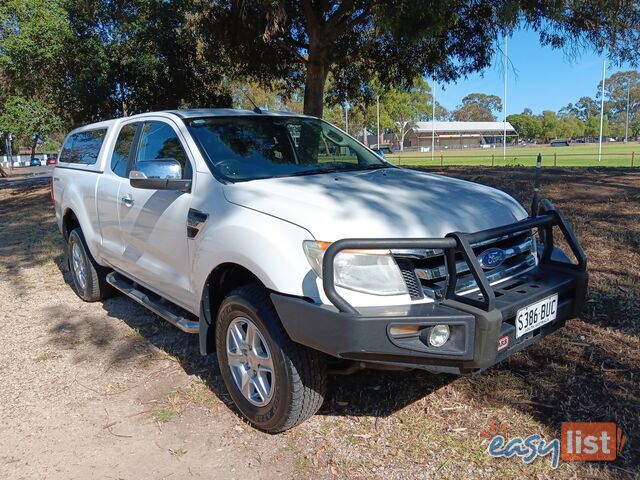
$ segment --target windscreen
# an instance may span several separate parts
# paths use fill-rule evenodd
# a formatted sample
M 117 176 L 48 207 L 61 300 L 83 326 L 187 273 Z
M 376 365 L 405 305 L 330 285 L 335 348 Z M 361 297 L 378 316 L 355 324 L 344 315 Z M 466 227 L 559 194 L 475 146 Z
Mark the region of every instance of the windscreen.
M 353 139 L 328 123 L 317 119 L 293 117 L 279 117 L 266 115 L 246 117 L 211 117 L 185 120 L 188 128 L 204 156 L 208 160 L 216 175 L 233 182 L 279 177 L 307 175 L 331 172 L 360 170 L 390 167 L 386 162 Z

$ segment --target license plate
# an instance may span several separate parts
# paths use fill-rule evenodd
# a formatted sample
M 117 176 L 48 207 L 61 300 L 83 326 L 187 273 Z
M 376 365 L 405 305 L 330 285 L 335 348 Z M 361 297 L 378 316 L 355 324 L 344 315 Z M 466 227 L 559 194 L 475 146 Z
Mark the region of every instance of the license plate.
M 517 311 L 515 324 L 516 328 L 516 338 L 528 333 L 545 324 L 551 322 L 556 319 L 558 303 L 558 295 L 554 294 L 528 306 L 522 308 Z

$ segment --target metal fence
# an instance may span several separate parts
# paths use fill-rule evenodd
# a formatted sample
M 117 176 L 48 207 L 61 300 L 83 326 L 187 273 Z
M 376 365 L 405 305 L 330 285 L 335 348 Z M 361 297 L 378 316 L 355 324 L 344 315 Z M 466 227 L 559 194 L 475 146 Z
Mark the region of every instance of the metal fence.
M 507 150 L 506 157 L 501 153 L 491 153 L 484 154 L 475 152 L 464 155 L 458 153 L 452 154 L 437 152 L 433 155 L 390 154 L 385 157 L 390 162 L 400 166 L 518 166 L 534 166 L 539 153 L 512 153 Z M 543 167 L 599 167 L 640 167 L 640 152 L 602 153 L 600 158 L 597 153 L 574 153 L 540 152 Z

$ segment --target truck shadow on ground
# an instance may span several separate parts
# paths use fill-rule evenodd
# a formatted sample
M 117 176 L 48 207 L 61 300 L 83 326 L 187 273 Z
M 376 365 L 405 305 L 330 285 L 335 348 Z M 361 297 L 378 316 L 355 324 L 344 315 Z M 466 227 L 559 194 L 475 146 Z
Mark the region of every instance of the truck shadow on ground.
M 157 357 L 157 351 L 174 358 L 187 375 L 198 375 L 207 385 L 237 416 L 238 411 L 228 395 L 219 370 L 216 355 L 202 356 L 199 350 L 198 337 L 180 331 L 124 295 L 118 294 L 100 303 L 107 316 L 92 315 L 74 318 L 64 313 L 62 307 L 49 310 L 48 317 L 62 319 L 51 326 L 49 343 L 60 349 L 70 349 L 82 344 L 107 356 L 106 361 L 109 368 L 145 367 Z M 350 375 L 330 375 L 328 392 L 319 414 L 331 416 L 365 416 L 386 417 L 451 383 L 459 377 L 443 374 L 437 375 L 424 371 L 391 371 L 363 370 Z M 116 329 L 114 319 L 120 320 L 130 327 L 136 334 L 123 334 Z M 67 288 L 73 288 L 70 274 L 63 262 L 61 268 Z M 76 363 L 87 359 L 91 354 L 85 350 L 74 355 Z

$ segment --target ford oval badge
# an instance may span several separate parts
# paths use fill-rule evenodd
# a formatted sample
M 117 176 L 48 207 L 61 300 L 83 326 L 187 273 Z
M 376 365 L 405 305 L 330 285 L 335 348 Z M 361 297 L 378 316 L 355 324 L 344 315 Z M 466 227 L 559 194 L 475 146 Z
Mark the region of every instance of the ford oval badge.
M 505 261 L 506 257 L 504 250 L 497 248 L 489 248 L 478 255 L 477 259 L 481 266 L 485 269 L 493 269 L 501 265 Z

